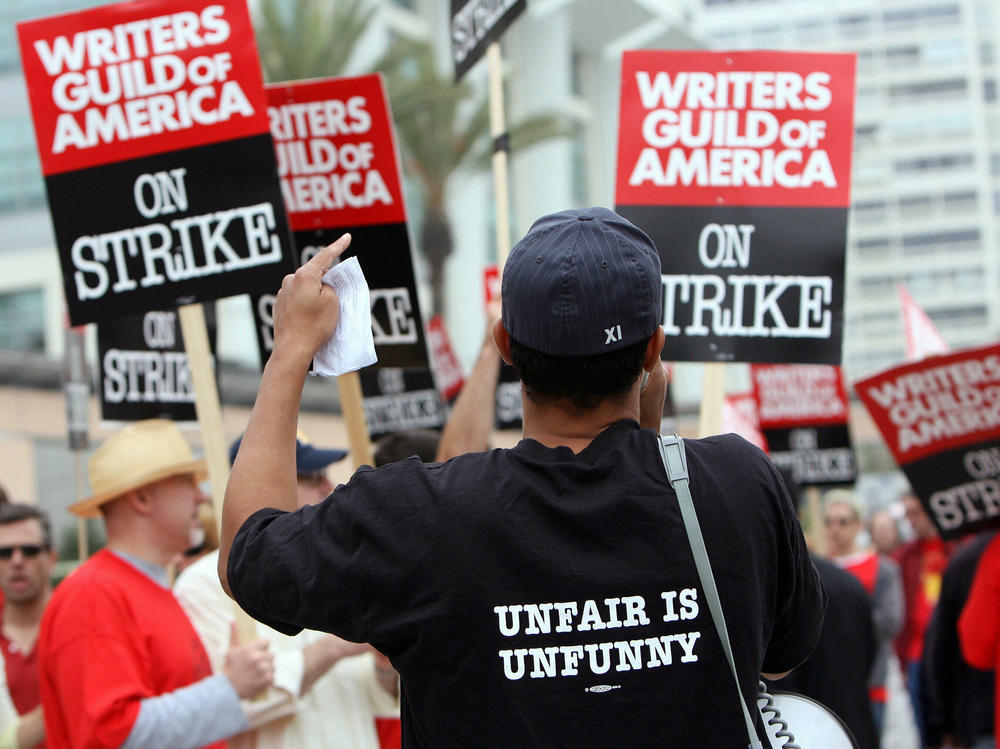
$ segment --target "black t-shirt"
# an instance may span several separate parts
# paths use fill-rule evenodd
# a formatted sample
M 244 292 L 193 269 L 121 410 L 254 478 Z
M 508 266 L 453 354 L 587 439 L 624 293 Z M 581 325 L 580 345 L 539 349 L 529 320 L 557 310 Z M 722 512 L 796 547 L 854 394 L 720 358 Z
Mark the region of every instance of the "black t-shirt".
M 847 725 L 861 749 L 879 749 L 879 739 L 868 694 L 869 677 L 876 657 L 877 644 L 872 617 L 871 599 L 864 587 L 853 575 L 825 559 L 814 556 L 813 561 L 829 596 L 821 637 L 811 656 L 787 678 L 772 683 L 771 688 L 776 691 L 792 691 L 811 697 L 829 708 Z
M 704 599 L 675 496 L 665 476 L 654 433 L 630 420 L 612 424 L 579 454 L 524 439 L 514 448 L 466 455 L 428 466 L 413 458 L 375 470 L 362 469 L 321 504 L 285 514 L 269 508 L 255 513 L 237 533 L 227 571 L 235 598 L 255 618 L 290 635 L 303 627 L 331 632 L 349 640 L 370 642 L 389 656 L 402 677 L 404 745 L 424 747 L 575 747 L 580 746 L 745 747 L 745 730 L 734 685 Z M 724 609 L 744 695 L 753 712 L 758 673 L 786 671 L 806 659 L 820 633 L 825 593 L 810 561 L 792 504 L 774 467 L 762 452 L 737 436 L 685 441 L 693 494 Z

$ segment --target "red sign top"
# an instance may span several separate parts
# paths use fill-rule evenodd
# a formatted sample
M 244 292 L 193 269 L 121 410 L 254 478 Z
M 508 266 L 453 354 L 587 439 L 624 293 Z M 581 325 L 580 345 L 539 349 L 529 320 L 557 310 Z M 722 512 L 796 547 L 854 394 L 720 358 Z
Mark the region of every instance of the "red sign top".
M 623 54 L 615 204 L 620 205 L 737 205 L 847 207 L 849 203 L 856 57 L 852 54 L 758 52 L 632 51 Z
M 757 405 L 753 392 L 734 394 L 727 394 L 723 400 L 722 415 L 722 429 L 723 433 L 731 432 L 737 434 L 758 447 L 765 452 L 769 451 L 767 441 L 760 429 Z
M 904 465 L 934 454 L 1000 437 L 1000 343 L 990 346 L 931 358 L 894 368 L 855 383 L 855 389 L 869 411 L 898 463 Z
M 399 162 L 382 75 L 371 74 L 359 77 L 326 79 L 267 86 L 268 114 L 276 149 L 281 186 L 293 230 L 297 231 L 405 222 L 406 215 L 399 173 Z
M 845 424 L 848 420 L 848 399 L 840 367 L 829 365 L 752 364 L 751 375 L 754 393 L 758 406 L 758 418 L 762 429 L 790 428 L 806 426 Z
M 260 68 L 250 18 L 244 0 L 138 0 L 20 23 L 17 29 L 42 168 L 46 176 L 144 156 L 266 133 L 267 123 Z
M 430 318 L 427 325 L 427 336 L 436 386 L 445 400 L 450 401 L 460 393 L 465 381 L 460 362 L 455 354 L 442 316 L 438 314 Z

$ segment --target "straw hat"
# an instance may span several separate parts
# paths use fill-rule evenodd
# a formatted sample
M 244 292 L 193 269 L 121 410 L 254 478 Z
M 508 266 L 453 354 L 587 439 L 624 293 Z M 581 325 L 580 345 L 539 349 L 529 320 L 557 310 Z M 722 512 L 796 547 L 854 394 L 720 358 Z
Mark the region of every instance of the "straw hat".
M 174 424 L 166 419 L 151 419 L 130 424 L 111 436 L 93 453 L 88 462 L 89 483 L 93 494 L 69 507 L 70 512 L 83 517 L 99 517 L 99 508 L 104 503 L 129 491 L 175 475 L 194 474 L 199 482 L 208 476 L 205 459 L 195 459 L 187 442 Z

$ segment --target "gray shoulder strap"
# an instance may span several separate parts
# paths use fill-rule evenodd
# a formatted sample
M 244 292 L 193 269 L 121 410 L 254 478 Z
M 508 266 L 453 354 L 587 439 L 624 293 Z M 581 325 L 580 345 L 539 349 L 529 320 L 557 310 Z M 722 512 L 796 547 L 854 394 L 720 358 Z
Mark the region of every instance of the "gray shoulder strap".
M 678 435 L 660 436 L 658 441 L 660 453 L 668 479 L 674 488 L 704 594 L 735 682 L 746 725 L 750 749 L 762 749 L 762 744 L 758 738 L 747 704 L 742 693 L 719 596 L 689 486 L 690 481 L 683 441 Z

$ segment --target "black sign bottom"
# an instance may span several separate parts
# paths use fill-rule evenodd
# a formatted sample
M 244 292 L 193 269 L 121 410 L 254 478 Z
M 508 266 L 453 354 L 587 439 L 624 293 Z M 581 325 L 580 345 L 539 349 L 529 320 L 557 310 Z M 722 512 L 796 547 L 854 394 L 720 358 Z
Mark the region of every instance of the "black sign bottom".
M 903 469 L 913 489 L 944 539 L 952 539 L 990 527 L 1000 527 L 1000 443 L 993 442 L 950 450 L 904 465 Z

